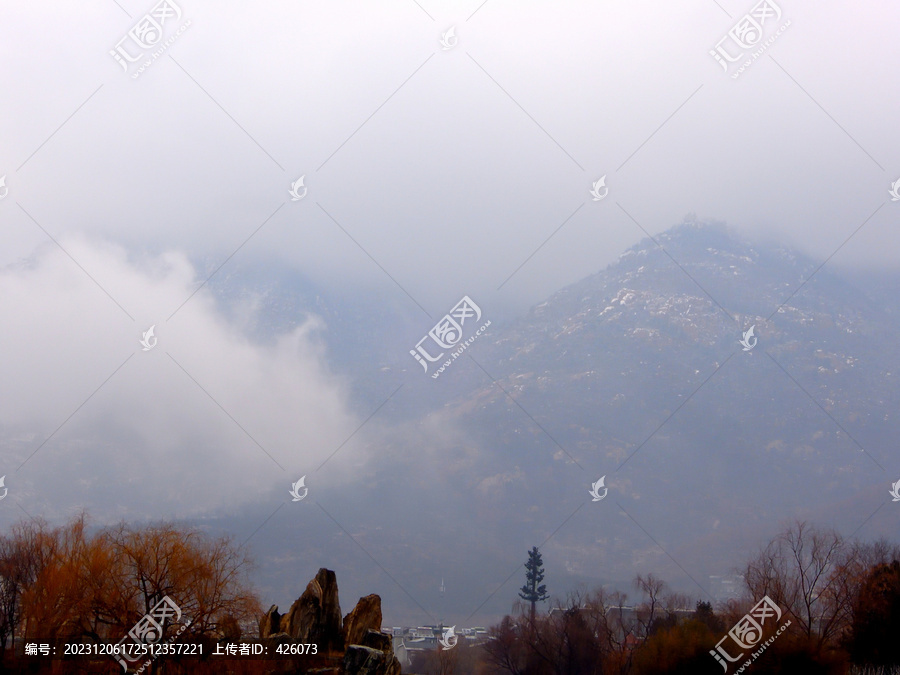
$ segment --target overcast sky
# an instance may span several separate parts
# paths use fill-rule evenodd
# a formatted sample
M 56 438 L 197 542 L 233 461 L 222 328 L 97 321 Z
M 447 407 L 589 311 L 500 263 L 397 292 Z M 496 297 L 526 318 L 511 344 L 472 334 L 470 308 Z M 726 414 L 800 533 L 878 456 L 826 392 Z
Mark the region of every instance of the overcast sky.
M 109 53 L 154 3 L 109 0 L 90 6 L 7 2 L 1 32 L 0 168 L 11 194 L 2 204 L 2 263 L 26 257 L 47 238 L 17 204 L 55 238 L 78 234 L 137 250 L 177 250 L 221 261 L 266 221 L 241 254 L 282 257 L 320 283 L 392 283 L 324 212 L 323 208 L 418 301 L 435 313 L 466 291 L 497 303 L 533 301 L 604 266 L 643 235 L 617 203 L 653 234 L 691 214 L 726 222 L 751 234 L 776 234 L 824 260 L 888 198 L 888 188 L 900 175 L 895 27 L 900 16 L 896 3 L 781 3 L 782 17 L 763 26 L 766 34 L 791 21 L 772 46 L 736 80 L 724 73 L 709 52 L 752 5 L 741 0 L 682 2 L 459 2 L 341 2 L 179 2 L 182 15 L 163 24 L 164 39 L 191 23 L 148 69 L 132 80 Z M 895 210 L 883 208 L 834 261 L 893 264 L 899 243 Z M 589 187 L 604 174 L 610 192 L 605 201 L 592 202 Z M 303 201 L 291 202 L 287 189 L 302 174 L 309 192 Z M 580 209 L 505 286 L 497 287 L 576 211 Z M 443 51 L 438 39 L 453 25 L 458 43 Z
M 523 308 L 608 265 L 626 248 L 681 221 L 687 214 L 728 223 L 748 237 L 774 238 L 824 261 L 842 247 L 829 264 L 896 267 L 900 230 L 889 188 L 900 177 L 899 6 L 896 2 L 785 2 L 763 25 L 764 39 L 778 38 L 736 79 L 737 61 L 726 73 L 709 53 L 755 4 L 746 0 L 552 2 L 391 0 L 386 2 L 182 0 L 161 28 L 170 46 L 141 73 L 142 58 L 124 70 L 111 54 L 119 44 L 131 56 L 141 51 L 127 34 L 155 4 L 144 0 L 44 3 L 7 0 L 0 28 L 0 215 L 0 440 L 7 489 L 21 508 L 54 518 L 81 506 L 102 506 L 104 517 L 190 515 L 257 498 L 267 489 L 280 491 L 347 438 L 365 419 L 351 405 L 353 383 L 334 375 L 321 344 L 326 325 L 315 319 L 265 346 L 247 338 L 242 325 L 224 317 L 203 281 L 221 262 L 289 265 L 320 286 L 351 293 L 377 289 L 439 317 L 465 293 L 484 307 Z M 335 459 L 330 481 L 351 480 L 342 463 L 365 461 L 366 429 Z M 151 324 L 162 349 L 143 352 L 138 341 Z M 303 175 L 305 196 L 293 202 L 288 189 Z M 604 175 L 603 200 L 592 199 L 591 185 Z M 3 509 L 3 523 L 22 517 L 18 510 Z M 250 317 L 251 303 L 228 314 Z

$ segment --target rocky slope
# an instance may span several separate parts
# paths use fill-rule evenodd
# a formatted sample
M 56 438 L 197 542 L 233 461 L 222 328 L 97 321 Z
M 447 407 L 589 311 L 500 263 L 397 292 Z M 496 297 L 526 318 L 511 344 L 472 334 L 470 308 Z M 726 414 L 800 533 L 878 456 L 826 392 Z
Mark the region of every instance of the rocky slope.
M 381 383 L 382 391 L 405 386 L 365 429 L 385 426 L 372 442 L 378 461 L 362 467 L 352 489 L 324 485 L 315 497 L 404 588 L 383 581 L 380 570 L 324 516 L 286 517 L 256 535 L 261 550 L 283 552 L 283 541 L 302 541 L 288 560 L 313 572 L 324 559 L 363 591 L 377 583 L 394 622 L 484 625 L 509 610 L 520 582 L 515 570 L 532 544 L 542 546 L 552 593 L 604 583 L 629 592 L 634 573 L 653 571 L 678 589 L 704 598 L 710 575 L 726 574 L 793 518 L 808 518 L 869 540 L 896 531 L 889 486 L 900 477 L 897 329 L 898 302 L 875 271 L 855 285 L 833 261 L 813 260 L 778 244 L 750 244 L 723 227 L 686 223 L 624 251 L 617 263 L 557 292 L 513 322 L 498 322 L 436 383 L 416 369 L 405 342 L 395 346 L 399 364 Z M 390 427 L 384 414 L 423 410 L 403 426 Z M 603 475 L 610 493 L 602 502 L 592 502 L 588 490 Z M 756 347 L 745 352 L 738 340 L 755 325 Z M 262 509 L 245 523 L 250 532 L 269 514 Z M 440 596 L 441 576 L 454 593 Z

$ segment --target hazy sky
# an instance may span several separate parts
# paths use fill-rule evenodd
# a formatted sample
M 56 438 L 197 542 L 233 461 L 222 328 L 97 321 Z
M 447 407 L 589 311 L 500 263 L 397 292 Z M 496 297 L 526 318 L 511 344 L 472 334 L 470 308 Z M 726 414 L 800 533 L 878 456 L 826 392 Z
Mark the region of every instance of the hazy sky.
M 190 25 L 138 79 L 131 79 L 108 53 L 154 3 L 121 1 L 84 6 L 7 2 L 2 37 L 0 172 L 6 173 L 10 195 L 2 204 L 2 263 L 28 256 L 46 237 L 17 205 L 56 238 L 77 233 L 137 250 L 178 250 L 222 261 L 265 221 L 242 254 L 283 257 L 319 282 L 382 283 L 386 276 L 321 209 L 325 210 L 414 297 L 435 313 L 466 291 L 497 303 L 538 301 L 554 290 L 599 269 L 644 235 L 616 203 L 653 234 L 693 213 L 760 234 L 776 234 L 824 260 L 887 199 L 890 184 L 900 176 L 896 66 L 899 51 L 893 33 L 900 11 L 895 3 L 781 3 L 783 35 L 735 81 L 708 53 L 753 4 L 737 0 L 682 2 L 424 2 L 180 2 L 182 16 L 163 25 L 165 39 L 190 20 Z M 884 207 L 834 261 L 893 264 L 899 243 L 894 211 Z M 497 287 L 578 209 L 570 221 L 502 288 Z M 589 187 L 604 174 L 610 194 L 604 201 L 592 202 Z M 291 203 L 287 189 L 304 174 L 307 198 Z M 443 51 L 438 39 L 453 25 L 458 44 Z
M 775 41 L 735 79 L 740 59 L 725 72 L 709 53 L 756 4 L 750 0 L 552 2 L 391 0 L 387 2 L 180 0 L 162 24 L 162 39 L 172 43 L 154 60 L 160 42 L 124 70 L 110 52 L 135 56 L 142 50 L 128 34 L 156 6 L 152 0 L 97 0 L 91 4 L 6 1 L 0 27 L 0 260 L 0 473 L 19 507 L 49 517 L 100 504 L 106 517 L 193 515 L 279 491 L 344 441 L 366 418 L 352 407 L 352 382 L 333 373 L 321 344 L 326 324 L 315 319 L 265 345 L 249 339 L 240 319 L 256 312 L 252 298 L 225 317 L 202 281 L 221 264 L 287 264 L 323 288 L 377 292 L 437 317 L 467 293 L 483 307 L 521 309 L 610 264 L 624 249 L 681 221 L 687 214 L 726 222 L 750 238 L 778 239 L 824 261 L 841 247 L 829 265 L 897 266 L 900 203 L 891 202 L 890 185 L 900 179 L 899 4 L 783 1 L 763 25 L 763 38 Z M 366 429 L 330 468 L 332 483 L 354 479 L 345 467 L 366 461 Z M 162 349 L 143 352 L 138 341 L 151 324 Z M 23 515 L 6 500 L 0 518 L 7 523 Z M 288 190 L 303 175 L 305 195 L 294 202 Z M 593 200 L 590 187 L 604 175 L 603 200 Z

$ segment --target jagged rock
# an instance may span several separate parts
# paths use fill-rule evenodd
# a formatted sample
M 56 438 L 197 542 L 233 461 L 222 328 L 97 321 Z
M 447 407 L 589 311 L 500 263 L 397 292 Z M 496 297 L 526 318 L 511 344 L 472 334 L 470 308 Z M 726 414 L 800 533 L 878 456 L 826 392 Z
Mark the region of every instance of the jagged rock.
M 269 610 L 260 622 L 260 626 L 259 630 L 260 638 L 267 638 L 280 632 L 281 616 L 276 605 L 272 605 Z
M 381 599 L 376 593 L 361 598 L 351 612 L 346 615 L 343 620 L 343 634 L 346 645 L 362 644 L 368 630 L 380 631 L 382 622 Z
M 260 621 L 260 636 L 276 643 L 300 642 L 316 644 L 323 663 L 329 667 L 313 671 L 322 675 L 401 675 L 401 665 L 393 654 L 392 637 L 380 632 L 382 618 L 380 597 L 374 594 L 362 597 L 354 608 L 341 620 L 336 577 L 333 571 L 322 568 L 286 614 L 280 615 L 274 604 Z
M 343 664 L 344 672 L 348 674 L 361 675 L 396 675 L 400 673 L 399 663 L 396 658 L 380 650 L 360 645 L 350 645 L 346 651 Z
M 336 576 L 333 571 L 321 568 L 298 600 L 294 602 L 288 613 L 281 617 L 281 630 L 300 642 L 317 644 L 320 653 L 325 653 L 343 650 L 344 642 Z
M 390 654 L 393 654 L 392 637 L 379 631 L 372 630 L 368 630 L 366 634 L 358 644 L 380 650 Z
M 401 675 L 401 665 L 399 661 L 395 656 L 393 652 L 393 642 L 391 636 L 379 631 L 369 630 L 363 638 L 361 646 L 369 647 L 383 652 L 386 658 L 384 675 Z
M 380 631 L 382 619 L 380 595 L 372 594 L 359 599 L 354 609 L 344 617 L 343 626 L 344 641 L 347 646 L 344 664 L 345 673 L 363 673 L 377 675 L 400 675 L 400 664 L 393 654 L 392 638 Z M 354 647 L 363 647 L 373 651 L 350 653 Z M 373 652 L 380 652 L 382 656 L 376 656 Z

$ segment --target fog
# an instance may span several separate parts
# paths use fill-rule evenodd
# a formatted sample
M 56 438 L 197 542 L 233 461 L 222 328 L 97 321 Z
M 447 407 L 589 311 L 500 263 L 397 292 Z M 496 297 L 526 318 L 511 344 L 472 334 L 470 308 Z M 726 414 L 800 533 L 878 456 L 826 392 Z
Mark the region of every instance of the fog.
M 0 450 L 8 497 L 0 505 L 0 523 L 41 516 L 56 521 L 85 508 L 102 524 L 124 518 L 197 518 L 250 513 L 242 538 L 288 497 L 288 486 L 304 475 L 341 503 L 339 537 L 355 531 L 354 509 L 373 519 L 382 506 L 396 516 L 416 508 L 403 500 L 429 498 L 432 515 L 451 494 L 481 522 L 502 523 L 503 509 L 527 513 L 495 497 L 504 490 L 537 490 L 524 464 L 496 466 L 476 480 L 458 476 L 476 457 L 490 467 L 490 441 L 455 427 L 442 395 L 474 410 L 486 403 L 465 397 L 493 378 L 470 367 L 443 389 L 406 385 L 420 371 L 407 352 L 462 296 L 469 295 L 499 327 L 564 287 L 608 267 L 625 249 L 686 219 L 726 223 L 749 241 L 792 247 L 833 271 L 897 272 L 899 202 L 889 192 L 900 176 L 900 98 L 896 84 L 900 6 L 886 1 L 801 3 L 785 0 L 763 26 L 767 49 L 742 72 L 738 58 L 724 69 L 710 53 L 754 4 L 743 0 L 554 2 L 392 0 L 388 2 L 181 1 L 161 26 L 166 51 L 140 50 L 128 34 L 156 4 L 133 0 L 57 5 L 7 0 L 0 29 Z M 289 302 L 233 275 L 238 270 L 298 280 L 321 305 Z M 421 523 L 390 535 L 423 551 L 420 569 L 448 542 Z M 567 572 L 592 579 L 591 561 L 609 541 L 597 534 L 589 545 L 568 542 Z M 522 550 L 491 559 L 491 593 L 528 544 L 521 528 Z M 378 466 L 394 491 L 375 506 L 364 500 Z M 615 563 L 669 560 L 650 544 Z M 302 568 L 315 572 L 314 553 L 330 564 L 334 548 L 321 543 Z M 466 538 L 500 550 L 488 534 L 466 528 Z M 539 516 L 556 525 L 572 510 Z M 543 439 L 522 416 L 523 435 Z M 407 602 L 393 585 L 391 601 Z M 279 591 L 300 587 L 293 577 Z M 492 612 L 509 603 L 498 595 Z

